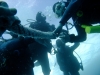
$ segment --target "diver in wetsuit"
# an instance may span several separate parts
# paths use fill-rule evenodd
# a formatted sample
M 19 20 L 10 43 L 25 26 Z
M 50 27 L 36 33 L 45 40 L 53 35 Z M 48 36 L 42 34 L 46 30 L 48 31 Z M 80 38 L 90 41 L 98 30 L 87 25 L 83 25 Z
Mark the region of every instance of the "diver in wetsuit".
M 21 36 L 19 36 L 12 32 L 8 32 L 8 35 L 9 33 L 12 37 L 12 39 L 11 40 L 7 40 L 7 41 L 1 44 L 0 49 L 1 56 L 0 57 L 1 57 L 0 60 L 0 75 L 7 75 L 5 74 L 14 75 L 24 75 L 22 74 L 29 75 L 34 75 L 33 70 L 35 60 L 38 60 L 42 67 L 42 68 L 44 75 L 49 75 L 50 71 L 48 56 L 47 52 L 50 52 L 52 47 L 52 45 L 51 44 L 47 44 L 49 45 L 47 46 L 51 48 L 48 48 L 41 44 L 40 44 L 32 38 L 28 37 L 25 37 L 25 38 Z M 32 26 L 34 25 L 32 24 L 31 24 Z M 12 71 L 14 72 L 11 72 Z
M 79 43 L 75 43 L 72 47 L 68 47 L 67 44 L 66 46 L 62 39 L 58 39 L 56 40 L 57 52 L 56 57 L 58 65 L 59 65 L 61 71 L 63 71 L 63 74 L 66 75 L 80 75 L 78 71 L 79 71 L 80 67 L 80 64 L 77 59 L 73 54 L 73 52 L 79 45 Z
M 32 38 L 28 37 L 23 38 L 25 37 L 17 37 L 19 38 L 15 38 L 11 40 L 5 42 L 0 45 L 0 75 L 34 75 L 33 69 L 34 65 L 33 61 L 34 59 L 34 57 L 32 57 L 32 50 L 31 52 L 28 48 L 28 45 L 36 41 Z
M 20 21 L 17 16 L 13 16 L 17 13 L 17 10 L 14 8 L 9 8 L 8 4 L 4 1 L 0 1 L 0 12 L 1 10 L 0 15 L 0 37 L 5 31 L 6 30 L 13 31 L 14 32 L 21 35 L 25 36 L 29 36 L 39 38 L 51 39 L 55 39 L 56 37 L 54 33 L 52 32 L 41 32 L 41 31 L 29 28 L 27 28 L 20 24 Z
M 76 36 L 73 34 L 69 35 L 70 40 L 68 41 L 71 42 L 81 42 L 86 40 L 86 33 L 84 28 L 83 25 L 86 25 L 91 26 L 91 24 L 95 24 L 100 22 L 100 10 L 99 12 L 100 8 L 100 3 L 99 5 L 100 1 L 98 0 L 69 0 L 66 2 L 63 1 L 55 3 L 53 6 L 53 10 L 54 12 L 58 17 L 62 17 L 59 23 L 59 25 L 57 29 L 56 31 L 55 29 L 55 33 L 58 33 L 59 35 L 60 31 L 67 21 L 72 17 L 74 24 L 75 27 L 77 31 L 78 35 Z
M 36 61 L 37 59 L 40 64 L 42 68 L 42 71 L 44 75 L 49 75 L 50 73 L 50 69 L 48 56 L 48 52 L 51 53 L 51 51 L 52 45 L 51 40 L 47 39 L 42 39 L 44 38 L 38 39 L 40 38 L 34 38 L 34 39 L 36 42 L 29 45 L 29 49 L 35 52 L 32 53 L 34 53 L 33 56 L 35 59 Z M 55 29 L 54 26 L 53 26 L 46 22 L 46 17 L 42 12 L 38 12 L 36 15 L 36 21 L 35 22 L 31 22 L 29 27 L 30 27 L 34 29 L 41 30 L 39 31 L 51 32 Z

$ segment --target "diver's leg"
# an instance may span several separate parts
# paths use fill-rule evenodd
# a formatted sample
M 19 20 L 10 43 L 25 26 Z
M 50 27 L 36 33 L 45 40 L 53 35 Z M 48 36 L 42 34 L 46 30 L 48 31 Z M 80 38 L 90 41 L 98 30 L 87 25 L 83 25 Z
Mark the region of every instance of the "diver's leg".
M 68 71 L 64 70 L 66 71 L 63 71 L 63 75 L 70 75 Z
M 70 72 L 71 75 L 80 75 L 78 71 L 76 72 Z
M 0 50 L 7 50 L 5 49 L 10 50 L 14 50 L 22 48 L 33 42 L 34 42 L 33 39 L 26 37 L 28 38 L 25 38 L 21 37 L 23 38 L 18 38 L 11 40 L 8 41 L 4 43 L 0 46 Z
M 48 56 L 47 52 L 45 52 L 39 56 L 38 60 L 42 68 L 43 74 L 45 75 L 49 75 L 50 73 L 50 68 L 49 63 Z
M 69 75 L 68 69 L 66 68 L 66 64 L 64 62 L 63 63 L 61 59 L 62 59 L 61 55 L 58 53 L 56 55 L 57 62 L 61 71 L 63 72 L 63 75 Z
M 14 50 L 18 48 L 19 46 L 20 48 L 20 41 L 17 37 L 16 39 L 10 40 L 6 42 L 3 43 L 0 47 L 0 51 L 5 51 L 6 49 L 6 51 L 10 50 Z

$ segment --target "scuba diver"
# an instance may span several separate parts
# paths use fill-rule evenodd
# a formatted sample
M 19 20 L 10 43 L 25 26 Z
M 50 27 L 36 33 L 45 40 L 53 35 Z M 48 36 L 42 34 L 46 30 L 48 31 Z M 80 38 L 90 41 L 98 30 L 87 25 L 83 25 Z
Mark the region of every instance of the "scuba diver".
M 17 13 L 17 10 L 14 8 L 9 8 L 8 4 L 4 1 L 0 1 L 0 12 L 1 10 L 0 15 L 0 36 L 7 30 L 11 31 L 24 36 L 30 36 L 36 38 L 40 38 L 51 39 L 55 39 L 56 37 L 56 35 L 52 32 L 43 32 L 35 29 L 27 28 L 20 24 L 20 21 L 17 16 L 13 16 Z
M 34 51 L 33 54 L 34 52 L 33 57 L 36 59 L 33 61 L 37 60 L 38 62 L 38 64 L 39 62 L 42 68 L 42 71 L 44 75 L 50 75 L 50 69 L 48 56 L 48 52 L 51 53 L 52 45 L 51 40 L 42 38 L 38 39 L 40 38 L 34 38 L 34 39 L 36 42 L 29 45 L 29 49 L 32 51 Z M 48 32 L 52 32 L 55 28 L 54 26 L 49 24 L 49 23 L 46 22 L 46 17 L 42 12 L 38 12 L 36 15 L 36 21 L 34 22 L 30 22 L 30 26 L 28 26 L 34 29 L 36 29 L 42 31 Z
M 99 5 L 100 1 L 98 0 L 93 1 L 95 0 L 67 0 L 67 2 L 65 1 L 56 2 L 53 6 L 53 11 L 57 17 L 60 17 L 58 18 L 62 17 L 59 23 L 59 24 L 58 28 L 54 31 L 56 34 L 59 34 L 61 29 L 62 29 L 62 28 L 67 22 L 71 17 L 73 20 L 74 25 L 77 31 L 78 35 L 71 34 L 68 36 L 66 36 L 70 38 L 69 42 L 80 42 L 85 41 L 87 36 L 85 30 L 84 25 L 87 26 L 93 26 L 90 24 L 95 24 L 100 22 L 100 10 L 99 12 L 100 8 L 100 3 Z M 66 37 L 63 38 L 66 39 Z
M 19 38 L 15 38 L 5 42 L 0 45 L 0 75 L 34 75 L 33 68 L 34 66 L 33 59 L 34 61 L 34 57 L 32 57 L 32 50 L 31 52 L 28 48 L 28 45 L 36 41 L 32 38 L 28 37 L 17 37 Z
M 73 52 L 79 45 L 79 43 L 75 43 L 74 46 L 70 47 L 69 47 L 66 45 L 65 44 L 62 39 L 58 39 L 56 40 L 57 52 L 56 57 L 58 65 L 59 65 L 61 71 L 63 71 L 63 74 L 66 75 L 80 75 L 78 71 L 79 71 L 80 67 L 80 64 L 77 59 L 73 54 Z

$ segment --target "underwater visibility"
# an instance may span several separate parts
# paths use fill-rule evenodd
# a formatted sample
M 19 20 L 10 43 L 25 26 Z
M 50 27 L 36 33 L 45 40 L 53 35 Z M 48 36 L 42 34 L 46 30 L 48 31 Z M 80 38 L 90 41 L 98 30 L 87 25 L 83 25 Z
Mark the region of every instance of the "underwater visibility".
M 98 0 L 47 0 L 0 0 L 0 75 L 100 75 L 100 59 L 99 61 L 100 54 L 100 50 L 99 52 L 100 46 L 99 47 L 100 40 L 100 11 L 100 1 Z

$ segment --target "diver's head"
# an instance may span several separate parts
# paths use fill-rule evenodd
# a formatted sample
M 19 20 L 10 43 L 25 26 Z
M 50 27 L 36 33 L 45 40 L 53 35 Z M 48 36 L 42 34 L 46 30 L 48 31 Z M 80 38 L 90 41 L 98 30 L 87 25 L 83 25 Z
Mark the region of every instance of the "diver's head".
M 8 4 L 5 1 L 0 1 L 0 7 L 3 7 L 3 9 L 1 9 L 0 13 L 2 13 L 2 16 L 14 16 L 17 13 L 17 10 L 15 8 L 9 8 Z M 5 12 L 5 11 L 7 11 Z M 9 8 L 9 9 L 8 8 Z
M 44 22 L 46 20 L 46 16 L 41 12 L 38 12 L 36 16 L 36 20 L 39 22 Z
M 61 17 L 62 17 L 63 14 L 65 10 L 69 3 L 69 0 L 68 2 L 60 1 L 58 2 L 57 2 L 53 5 L 53 9 L 52 7 L 54 13 L 55 13 L 58 18 Z
M 9 7 L 7 3 L 4 1 L 0 1 L 0 6 L 7 7 L 8 8 Z
M 58 50 L 62 50 L 62 49 L 65 45 L 65 44 L 61 39 L 57 39 L 56 41 L 56 45 Z

